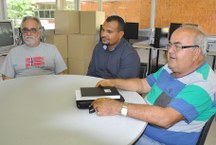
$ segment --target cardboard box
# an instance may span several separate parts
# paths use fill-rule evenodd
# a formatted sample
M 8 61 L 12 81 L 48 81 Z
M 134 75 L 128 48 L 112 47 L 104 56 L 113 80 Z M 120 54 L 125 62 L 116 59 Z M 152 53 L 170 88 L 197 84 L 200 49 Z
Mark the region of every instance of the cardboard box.
M 58 10 L 54 12 L 55 24 L 55 34 L 72 34 L 79 33 L 80 25 L 79 15 L 79 11 L 63 10 Z
M 104 23 L 105 19 L 105 12 L 99 11 L 80 11 L 80 34 L 96 34 L 96 32 L 100 30 L 100 25 L 102 25 Z
M 47 35 L 45 41 L 45 43 L 49 43 L 54 45 L 54 34 L 52 35 Z
M 70 59 L 72 58 L 68 59 L 69 73 L 70 74 L 82 75 L 86 75 L 88 70 L 89 62 L 90 64 L 90 59 Z
M 97 41 L 96 35 L 87 35 L 79 34 L 76 34 L 72 35 L 68 35 L 68 58 L 77 59 L 82 59 L 80 60 L 86 59 L 90 59 L 92 55 L 93 50 L 97 42 L 96 39 Z
M 68 58 L 68 48 L 67 43 L 68 45 L 67 40 L 67 35 L 48 35 L 46 38 L 46 42 L 49 43 L 50 43 L 56 46 L 58 49 L 63 58 Z

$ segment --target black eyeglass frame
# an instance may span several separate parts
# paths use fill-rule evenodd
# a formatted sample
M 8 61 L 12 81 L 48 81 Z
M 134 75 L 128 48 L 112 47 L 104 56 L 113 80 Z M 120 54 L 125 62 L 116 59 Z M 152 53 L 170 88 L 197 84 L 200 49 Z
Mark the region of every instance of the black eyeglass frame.
M 34 34 L 35 33 L 41 30 L 41 28 L 33 28 L 29 29 L 25 28 L 22 28 L 21 31 L 23 33 L 28 33 L 29 32 Z
M 179 42 L 175 42 L 173 43 L 169 42 L 166 46 L 167 49 L 170 49 L 172 47 L 168 48 L 169 45 L 173 46 L 171 45 L 176 45 L 177 44 L 181 45 L 181 49 L 192 48 L 199 47 L 199 45 L 188 45 L 184 46 Z

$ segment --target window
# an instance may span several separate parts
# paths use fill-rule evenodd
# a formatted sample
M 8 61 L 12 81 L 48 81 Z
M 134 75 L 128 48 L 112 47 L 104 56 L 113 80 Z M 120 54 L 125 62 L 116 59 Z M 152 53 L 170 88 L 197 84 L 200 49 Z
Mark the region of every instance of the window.
M 57 8 L 60 10 L 72 10 L 91 11 L 96 11 L 100 10 L 105 11 L 106 17 L 107 17 L 114 14 L 121 16 L 125 21 L 126 22 L 137 22 L 141 24 L 140 21 L 140 11 L 140 2 L 137 2 L 137 0 L 85 0 L 30 0 L 28 1 L 32 1 L 32 5 L 34 8 L 31 15 L 34 15 L 44 20 L 46 20 L 54 25 L 54 20 L 50 21 L 52 19 L 54 19 L 54 12 Z M 18 19 L 17 26 L 21 24 L 19 23 L 24 15 L 29 15 L 29 12 L 24 14 L 21 12 L 25 12 L 25 10 L 21 10 L 20 12 L 16 12 L 15 14 L 19 14 L 19 16 L 10 17 L 13 19 Z M 26 3 L 26 0 L 5 0 L 8 1 L 14 1 L 18 2 L 22 1 Z M 8 8 L 8 12 L 12 9 L 14 10 L 14 8 Z M 79 5 L 76 3 L 80 1 Z M 133 15 L 136 14 L 138 15 Z

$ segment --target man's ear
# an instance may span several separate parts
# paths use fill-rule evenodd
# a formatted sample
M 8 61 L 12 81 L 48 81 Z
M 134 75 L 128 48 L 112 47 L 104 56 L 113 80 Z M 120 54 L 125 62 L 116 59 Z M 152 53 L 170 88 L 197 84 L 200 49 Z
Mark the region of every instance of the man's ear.
M 121 38 L 124 36 L 124 31 L 120 31 L 119 34 Z
M 195 61 L 201 54 L 202 56 L 202 49 L 200 48 L 195 48 L 194 51 L 194 55 L 193 56 Z

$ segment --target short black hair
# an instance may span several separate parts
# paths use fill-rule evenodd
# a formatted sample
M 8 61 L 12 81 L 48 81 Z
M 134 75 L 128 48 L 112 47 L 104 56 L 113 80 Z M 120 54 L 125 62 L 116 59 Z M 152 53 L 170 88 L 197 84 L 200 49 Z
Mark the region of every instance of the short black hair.
M 123 19 L 119 16 L 115 15 L 113 15 L 108 17 L 107 16 L 106 22 L 108 22 L 117 21 L 119 24 L 118 30 L 120 31 L 124 31 L 125 23 Z

